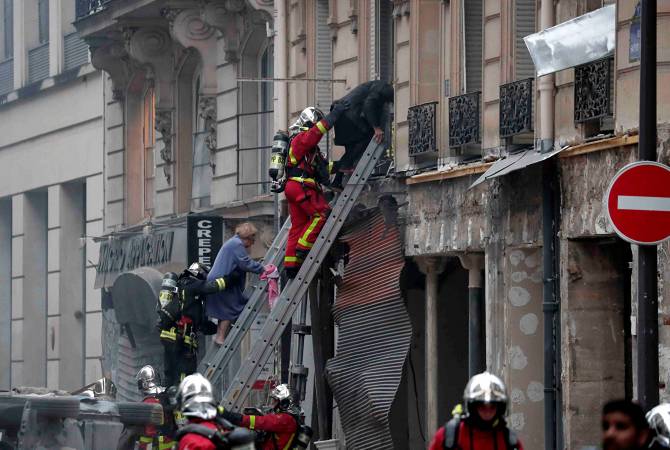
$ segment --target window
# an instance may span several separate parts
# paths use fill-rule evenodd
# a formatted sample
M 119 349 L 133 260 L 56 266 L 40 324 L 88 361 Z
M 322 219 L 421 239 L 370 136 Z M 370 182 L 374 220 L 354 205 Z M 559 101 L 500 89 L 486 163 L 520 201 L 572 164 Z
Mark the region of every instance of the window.
M 38 0 L 38 11 L 39 43 L 42 44 L 49 42 L 49 0 Z
M 463 2 L 463 18 L 462 16 L 464 34 L 463 38 L 465 70 L 464 71 L 464 84 L 462 93 L 476 92 L 481 91 L 482 81 L 482 47 L 483 43 L 482 36 L 483 18 L 482 0 L 468 0 Z
M 261 131 L 261 138 L 260 142 L 262 147 L 260 157 L 261 161 L 259 179 L 262 182 L 268 181 L 268 162 L 270 157 L 271 149 L 264 146 L 272 146 L 273 132 L 273 115 L 267 112 L 272 110 L 273 106 L 273 83 L 259 83 L 259 87 L 260 91 L 259 96 L 260 101 L 259 108 L 260 113 L 259 116 L 259 128 Z M 273 78 L 273 55 L 272 48 L 267 47 L 261 57 L 260 66 L 260 78 Z M 260 193 L 266 195 L 269 191 L 269 185 L 266 183 L 262 183 Z
M 213 172 L 211 164 L 211 148 L 216 144 L 211 140 L 215 138 L 216 126 L 216 116 L 212 113 L 215 107 L 215 98 L 211 97 L 204 98 L 199 95 L 200 89 L 200 78 L 198 77 L 195 84 L 195 88 L 193 92 L 195 108 L 193 120 L 196 126 L 194 135 L 193 148 L 191 203 L 191 210 L 195 210 L 207 207 L 211 205 L 211 185 Z
M 145 217 L 150 217 L 153 215 L 154 201 L 154 190 L 155 168 L 154 158 L 155 138 L 155 99 L 154 88 L 148 88 L 144 96 L 143 117 L 143 124 L 144 130 L 143 134 L 144 150 L 143 160 L 144 172 L 144 213 Z
M 515 49 L 516 53 L 515 64 L 515 74 L 516 80 L 521 80 L 529 78 L 534 78 L 535 72 L 533 63 L 523 38 L 535 32 L 535 0 L 515 0 Z
M 3 9 L 2 13 L 3 21 L 3 43 L 2 54 L 0 60 L 5 60 L 13 57 L 13 0 L 3 0 Z

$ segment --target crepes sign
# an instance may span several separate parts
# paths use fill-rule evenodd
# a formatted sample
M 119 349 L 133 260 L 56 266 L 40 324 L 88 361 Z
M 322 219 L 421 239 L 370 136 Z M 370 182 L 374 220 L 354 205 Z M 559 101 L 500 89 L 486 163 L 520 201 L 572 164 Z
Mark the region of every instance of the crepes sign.
M 216 216 L 196 216 L 192 215 L 187 217 L 187 243 L 188 265 L 194 262 L 198 262 L 211 266 L 223 243 L 223 221 L 222 217 Z

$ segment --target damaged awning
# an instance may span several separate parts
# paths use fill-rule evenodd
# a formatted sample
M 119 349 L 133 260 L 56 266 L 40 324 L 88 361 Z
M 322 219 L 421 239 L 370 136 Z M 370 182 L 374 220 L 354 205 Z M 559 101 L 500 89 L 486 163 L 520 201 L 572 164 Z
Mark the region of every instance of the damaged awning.
M 612 54 L 615 48 L 616 28 L 616 6 L 612 4 L 536 33 L 523 37 L 535 66 L 537 77 L 601 59 Z
M 542 152 L 532 149 L 510 155 L 497 161 L 470 186 L 470 189 L 487 180 L 504 175 L 542 161 L 550 158 L 569 147 L 563 147 L 546 152 Z

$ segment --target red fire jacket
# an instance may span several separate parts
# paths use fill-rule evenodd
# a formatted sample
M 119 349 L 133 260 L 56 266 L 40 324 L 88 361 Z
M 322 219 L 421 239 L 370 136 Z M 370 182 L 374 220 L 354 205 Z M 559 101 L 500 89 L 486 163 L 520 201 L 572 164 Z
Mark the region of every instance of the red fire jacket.
M 287 450 L 292 441 L 298 428 L 298 424 L 295 418 L 291 414 L 285 413 L 278 413 L 262 416 L 257 416 L 243 415 L 241 426 L 254 430 L 266 431 L 270 434 L 262 447 L 263 450 Z
M 205 437 L 194 433 L 189 433 L 180 438 L 178 450 L 216 450 L 216 447 L 214 443 Z M 193 422 L 207 427 L 216 430 L 217 428 L 216 424 L 212 421 L 199 421 L 193 420 Z
M 489 430 L 485 430 L 474 427 L 470 425 L 464 420 L 460 424 L 458 435 L 457 448 L 464 450 L 504 450 L 508 448 L 503 425 Z M 429 450 L 444 450 L 445 430 L 444 425 L 436 432 L 430 445 Z M 523 446 L 520 439 L 517 444 L 518 450 L 523 450 Z
M 307 178 L 312 177 L 315 173 L 314 167 L 312 166 L 313 160 L 316 155 L 317 145 L 321 139 L 329 130 L 330 126 L 326 120 L 324 118 L 314 126 L 309 129 L 298 134 L 291 140 L 287 165 L 288 168 L 298 167 L 302 170 Z M 289 175 L 289 179 L 294 178 Z

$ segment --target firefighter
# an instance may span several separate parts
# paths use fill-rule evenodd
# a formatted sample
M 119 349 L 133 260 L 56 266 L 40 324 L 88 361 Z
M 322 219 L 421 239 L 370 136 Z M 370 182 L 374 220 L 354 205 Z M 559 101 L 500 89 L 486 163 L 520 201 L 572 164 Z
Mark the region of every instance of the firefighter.
M 646 419 L 649 425 L 651 432 L 651 442 L 648 448 L 655 449 L 670 449 L 670 403 L 663 403 L 651 409 L 646 415 Z
M 154 425 L 146 425 L 141 436 L 137 439 L 136 448 L 142 450 L 167 450 L 172 448 L 173 442 L 172 437 L 175 431 L 174 415 L 172 415 L 170 406 L 165 393 L 165 388 L 158 386 L 157 381 L 157 375 L 155 370 L 152 366 L 148 365 L 141 368 L 136 375 L 136 379 L 139 391 L 144 397 L 142 403 L 161 404 L 164 412 L 163 423 L 159 428 Z
M 513 431 L 508 428 L 504 418 L 508 402 L 505 385 L 500 378 L 488 372 L 483 372 L 472 377 L 466 386 L 464 394 L 465 414 L 457 413 L 453 418 L 437 431 L 428 450 L 456 449 L 481 450 L 523 450 L 522 444 Z
M 177 402 L 181 415 L 185 417 L 188 422 L 177 432 L 176 438 L 179 442 L 178 450 L 194 450 L 239 449 L 248 449 L 253 448 L 254 435 L 244 430 L 235 430 L 233 426 L 218 416 L 217 406 L 214 398 L 211 383 L 199 373 L 195 373 L 184 378 L 180 384 L 177 396 Z
M 266 432 L 259 449 L 266 450 L 301 448 L 306 448 L 309 443 L 309 436 L 306 442 L 302 441 L 301 430 L 306 427 L 301 426 L 301 409 L 292 402 L 290 389 L 285 383 L 277 386 L 271 391 L 270 395 L 274 403 L 271 413 L 262 416 L 250 415 L 245 415 L 224 410 L 221 412 L 221 416 L 234 425 L 244 427 L 255 431 Z
M 164 346 L 165 368 L 165 377 L 167 386 L 177 385 L 184 376 L 195 373 L 197 366 L 198 331 L 207 334 L 214 334 L 217 327 L 206 319 L 204 309 L 205 295 L 222 291 L 238 282 L 239 278 L 234 274 L 207 281 L 209 267 L 197 262 L 192 264 L 179 276 L 171 272 L 165 275 L 163 281 L 165 288 L 161 290 L 160 296 L 159 319 L 160 339 Z M 168 289 L 172 289 L 171 296 Z
M 325 118 L 322 112 L 313 106 L 304 109 L 297 120 L 289 129 L 292 136 L 290 141 L 286 169 L 287 180 L 285 190 L 291 222 L 284 264 L 288 279 L 294 278 L 318 236 L 329 212 L 330 208 L 323 194 L 321 184 L 329 184 L 329 172 L 328 165 L 317 145 L 321 139 L 335 123 L 349 105 L 347 101 L 339 101 Z

